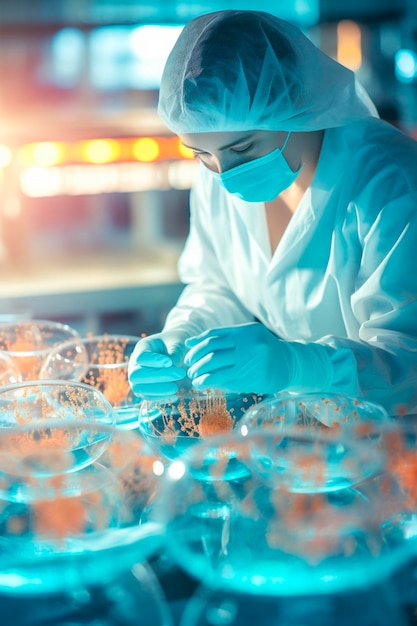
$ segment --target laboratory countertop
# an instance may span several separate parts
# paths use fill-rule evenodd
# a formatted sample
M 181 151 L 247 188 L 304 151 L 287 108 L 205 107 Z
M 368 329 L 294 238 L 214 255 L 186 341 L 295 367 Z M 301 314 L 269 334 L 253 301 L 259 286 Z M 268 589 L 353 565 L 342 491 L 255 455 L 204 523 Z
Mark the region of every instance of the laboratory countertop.
M 98 253 L 89 255 L 75 254 L 71 257 L 59 258 L 49 261 L 11 267 L 0 266 L 0 315 L 14 314 L 32 317 L 38 317 L 47 313 L 51 316 L 71 316 L 81 311 L 85 314 L 100 314 L 109 310 L 121 311 L 140 304 L 141 297 L 154 306 L 169 304 L 175 300 L 181 289 L 177 272 L 178 250 L 167 248 L 152 252 L 142 251 L 135 255 L 129 252 Z
M 54 294 L 72 291 L 87 291 L 172 282 L 178 282 L 177 267 L 178 254 L 176 250 L 168 249 L 160 249 L 155 252 L 143 252 L 135 254 L 123 252 L 99 253 L 88 255 L 75 254 L 64 258 L 53 258 L 48 261 L 39 261 L 35 263 L 8 267 L 4 267 L 0 265 L 1 299 L 26 296 Z

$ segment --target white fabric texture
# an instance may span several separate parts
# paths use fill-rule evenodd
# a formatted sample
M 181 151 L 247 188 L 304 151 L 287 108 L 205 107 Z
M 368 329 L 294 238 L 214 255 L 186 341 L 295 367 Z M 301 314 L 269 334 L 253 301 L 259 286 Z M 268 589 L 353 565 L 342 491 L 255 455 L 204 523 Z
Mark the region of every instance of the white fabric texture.
M 368 118 L 326 130 L 316 172 L 273 255 L 270 248 L 264 204 L 246 202 L 228 193 L 217 184 L 208 170 L 202 165 L 191 193 L 191 219 L 190 232 L 179 264 L 180 278 L 187 284 L 177 304 L 167 317 L 165 328 L 186 328 L 195 335 L 209 328 L 243 323 L 257 319 L 284 340 L 319 343 L 326 346 L 335 370 L 331 391 L 367 397 L 381 403 L 392 416 L 417 412 L 417 278 L 416 263 L 417 237 L 417 144 L 404 134 L 377 118 Z
M 352 71 L 336 62 L 321 51 L 295 26 L 265 12 L 225 10 L 199 16 L 186 24 L 167 60 L 161 80 L 158 108 L 159 117 L 174 133 L 181 134 L 216 131 L 274 130 L 289 131 L 310 131 L 336 127 L 377 113 L 374 106 Z

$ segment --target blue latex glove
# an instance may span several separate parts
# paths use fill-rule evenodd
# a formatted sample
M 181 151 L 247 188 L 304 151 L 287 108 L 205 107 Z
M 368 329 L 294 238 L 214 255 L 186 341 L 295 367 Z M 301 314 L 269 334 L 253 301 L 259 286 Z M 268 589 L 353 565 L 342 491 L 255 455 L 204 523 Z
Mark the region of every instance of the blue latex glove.
M 215 388 L 230 392 L 238 392 L 264 394 L 272 394 L 283 390 L 302 391 L 324 391 L 330 387 L 333 379 L 333 369 L 327 349 L 322 345 L 313 343 L 305 344 L 294 342 L 287 342 L 280 339 L 260 323 L 251 323 L 237 326 L 213 329 L 186 340 L 186 345 L 189 349 L 183 361 L 188 368 L 187 374 L 195 388 Z
M 151 400 L 166 400 L 174 396 L 178 389 L 178 382 L 186 377 L 186 369 L 183 362 L 183 358 L 186 351 L 185 340 L 189 335 L 183 330 L 173 330 L 151 335 L 140 340 L 135 347 L 129 360 L 128 372 L 129 382 L 134 395 Z

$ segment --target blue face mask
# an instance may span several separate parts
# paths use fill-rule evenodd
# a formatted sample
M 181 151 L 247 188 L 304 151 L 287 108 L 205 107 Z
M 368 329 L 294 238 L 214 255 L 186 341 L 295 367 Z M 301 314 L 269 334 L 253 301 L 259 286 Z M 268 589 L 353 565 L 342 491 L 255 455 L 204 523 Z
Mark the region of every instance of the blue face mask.
M 218 183 L 230 193 L 248 202 L 268 202 L 273 200 L 293 183 L 301 170 L 301 165 L 296 171 L 292 171 L 283 154 L 290 135 L 289 131 L 282 147 L 255 159 L 220 173 L 211 172 Z

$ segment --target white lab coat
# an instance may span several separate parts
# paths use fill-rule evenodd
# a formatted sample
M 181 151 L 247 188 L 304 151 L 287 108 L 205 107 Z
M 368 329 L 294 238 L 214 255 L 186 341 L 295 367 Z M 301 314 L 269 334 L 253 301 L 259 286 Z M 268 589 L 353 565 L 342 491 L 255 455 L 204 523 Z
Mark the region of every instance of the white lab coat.
M 180 279 L 187 284 L 176 306 L 168 316 L 165 328 L 186 327 L 192 336 L 209 328 L 239 324 L 257 319 L 284 340 L 319 343 L 328 346 L 334 368 L 332 391 L 367 397 L 383 404 L 392 415 L 417 412 L 417 143 L 379 119 L 369 118 L 346 126 L 326 130 L 316 172 L 273 255 L 270 248 L 264 204 L 243 202 L 220 187 L 205 167 L 201 166 L 191 194 L 191 215 L 190 232 L 179 263 Z

